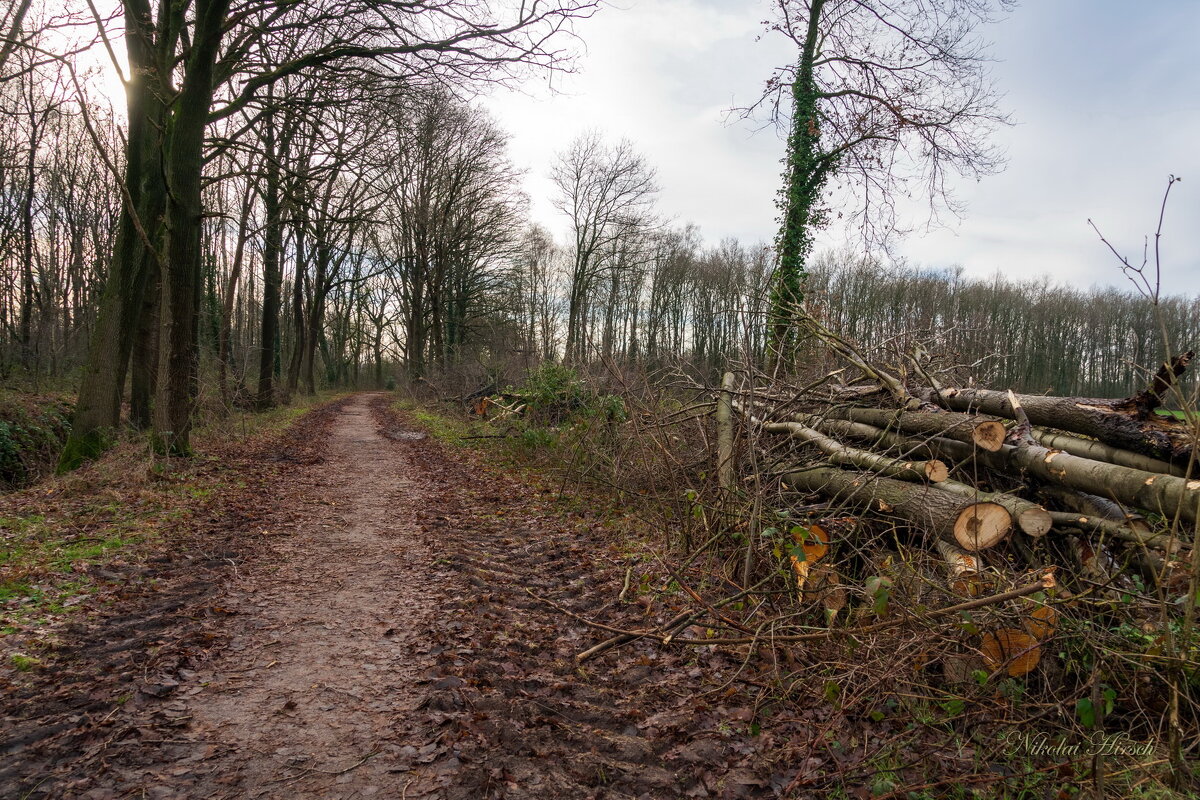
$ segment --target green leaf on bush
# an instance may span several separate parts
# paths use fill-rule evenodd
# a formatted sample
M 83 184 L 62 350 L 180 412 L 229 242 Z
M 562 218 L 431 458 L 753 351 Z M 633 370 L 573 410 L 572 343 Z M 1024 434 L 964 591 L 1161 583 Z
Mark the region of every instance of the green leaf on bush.
M 865 582 L 864 587 L 872 601 L 872 609 L 875 614 L 881 616 L 886 615 L 890 599 L 890 595 L 893 584 L 890 578 L 878 576 L 873 576 Z
M 1095 709 L 1092 702 L 1089 698 L 1080 698 L 1076 704 L 1076 714 L 1082 725 L 1087 728 L 1093 728 L 1096 720 Z

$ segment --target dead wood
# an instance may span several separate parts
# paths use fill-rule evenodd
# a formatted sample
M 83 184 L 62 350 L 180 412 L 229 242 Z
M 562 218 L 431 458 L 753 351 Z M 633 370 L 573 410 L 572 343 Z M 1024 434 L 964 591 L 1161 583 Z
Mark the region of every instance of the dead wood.
M 899 518 L 936 537 L 951 541 L 971 552 L 988 548 L 1003 540 L 1011 531 L 1012 519 L 1008 511 L 998 504 L 987 502 L 975 502 L 931 486 L 923 486 L 892 479 L 850 472 L 832 467 L 823 467 L 783 475 L 783 483 L 795 489 L 825 496 Z
M 1020 471 L 1044 481 L 1101 496 L 1105 495 L 1122 504 L 1160 514 L 1168 519 L 1180 518 L 1188 522 L 1195 522 L 1200 508 L 1200 480 L 1191 480 L 1095 461 L 1033 444 L 1007 445 L 997 452 L 973 451 L 962 443 L 944 439 L 931 442 L 926 446 L 964 461 L 974 460 L 998 472 Z
M 723 377 L 715 412 L 717 431 L 717 470 L 722 491 L 731 496 L 736 487 L 736 467 L 734 463 L 734 439 L 732 413 L 732 395 L 734 376 L 732 372 L 726 372 Z
M 979 565 L 977 557 L 949 542 L 942 540 L 936 540 L 935 546 L 942 559 L 948 573 L 948 583 L 952 591 L 958 594 L 969 596 L 978 596 L 982 585 L 979 573 Z
M 857 408 L 844 408 L 829 410 L 829 416 L 871 425 L 883 429 L 896 429 L 906 433 L 942 437 L 968 443 L 987 451 L 995 451 L 1002 448 L 1007 431 L 1000 421 L 975 415 L 949 412 L 937 412 L 911 411 L 895 412 L 879 409 Z
M 1057 503 L 1067 510 L 1077 512 L 1084 515 L 1102 518 L 1120 523 L 1139 533 L 1148 534 L 1152 533 L 1152 527 L 1143 515 L 1133 510 L 1127 509 L 1119 504 L 1106 498 L 1060 487 L 1044 487 L 1041 492 L 1043 496 Z
M 1145 417 L 1163 404 L 1165 395 L 1186 370 L 1194 356 L 1194 351 L 1189 351 L 1184 353 L 1173 356 L 1169 362 L 1164 362 L 1159 368 L 1150 385 L 1144 390 L 1132 396 L 1128 401 L 1137 411 L 1141 416 Z
M 1041 505 L 1010 494 L 985 492 L 966 484 L 948 480 L 939 484 L 939 488 L 979 501 L 993 502 L 1004 507 L 1011 515 L 1023 532 L 1032 537 L 1043 537 L 1051 528 L 1053 523 L 1050 513 Z
M 1098 516 L 1089 516 L 1075 512 L 1065 512 L 1055 511 L 1050 513 L 1056 527 L 1067 528 L 1075 527 L 1091 531 L 1126 542 L 1172 553 L 1178 552 L 1180 548 L 1178 541 L 1167 533 L 1142 533 L 1118 522 Z
M 1111 446 L 1180 465 L 1186 465 L 1191 458 L 1194 447 L 1192 428 L 1166 416 L 1147 412 L 1131 399 L 1113 400 L 1109 399 L 1026 395 L 1015 395 L 1032 424 L 1057 428 L 1095 438 Z M 1005 392 L 982 389 L 944 389 L 940 391 L 930 389 L 919 392 L 917 396 L 948 409 L 964 412 L 977 412 L 1014 419 L 1017 415 Z
M 1087 439 L 1055 431 L 1035 427 L 1033 431 L 1033 438 L 1044 447 L 1061 450 L 1080 457 L 1151 472 L 1186 477 L 1186 468 L 1138 453 L 1114 447 L 1094 439 Z
M 937 460 L 907 461 L 896 459 L 844 445 L 814 429 L 796 422 L 765 423 L 762 428 L 765 432 L 783 434 L 815 446 L 827 455 L 829 462 L 839 465 L 856 467 L 871 471 L 881 476 L 899 478 L 905 480 L 925 480 L 936 483 L 946 480 L 949 474 L 945 463 Z

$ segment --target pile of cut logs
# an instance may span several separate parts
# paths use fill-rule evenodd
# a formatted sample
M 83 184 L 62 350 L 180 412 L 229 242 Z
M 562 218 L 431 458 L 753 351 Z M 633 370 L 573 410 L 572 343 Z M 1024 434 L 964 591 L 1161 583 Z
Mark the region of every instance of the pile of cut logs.
M 728 374 L 718 401 L 719 460 L 730 459 L 728 446 L 721 446 L 721 418 L 730 413 L 764 435 L 781 466 L 775 470 L 786 487 L 869 519 L 883 519 L 911 530 L 946 564 L 950 585 L 968 592 L 981 553 L 1002 543 L 1036 569 L 1035 540 L 1056 537 L 1055 553 L 1069 552 L 1074 566 L 1086 569 L 1093 584 L 1138 575 L 1145 586 L 1178 584 L 1187 573 L 1188 553 L 1200 510 L 1200 467 L 1197 463 L 1197 421 L 1159 411 L 1193 356 L 1188 352 L 1163 365 L 1145 391 L 1120 400 L 1026 395 L 975 388 L 926 387 L 912 390 L 874 368 L 875 388 L 842 387 L 795 393 L 739 392 Z M 784 437 L 793 447 L 779 447 L 777 437 Z

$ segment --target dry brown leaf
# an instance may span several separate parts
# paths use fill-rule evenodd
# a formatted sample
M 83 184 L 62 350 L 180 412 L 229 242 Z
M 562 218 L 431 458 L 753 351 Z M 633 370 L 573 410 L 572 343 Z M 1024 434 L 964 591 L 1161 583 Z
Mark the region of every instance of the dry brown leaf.
M 845 608 L 847 601 L 845 589 L 842 587 L 839 574 L 831 566 L 824 565 L 812 568 L 808 583 L 804 590 L 806 601 L 819 598 L 826 613 L 826 623 L 832 623 L 836 618 L 839 612 Z
M 791 563 L 796 576 L 798 590 L 803 590 L 813 564 L 826 555 L 829 549 L 830 536 L 820 525 L 814 524 L 800 532 L 793 533 L 793 538 L 802 549 L 805 555 L 803 560 L 794 555 L 790 556 Z
M 803 561 L 795 556 L 790 556 L 792 567 L 796 577 L 797 587 L 799 590 L 803 590 L 809 574 L 810 564 L 808 561 Z
M 984 660 L 989 669 L 995 670 L 1003 665 L 1007 665 L 1007 672 L 1012 677 L 1020 677 L 1032 671 L 1040 661 L 1040 648 L 1036 639 L 1024 631 L 1011 628 L 1005 628 L 983 634 L 980 650 Z
M 1024 622 L 1024 626 L 1031 636 L 1041 642 L 1047 641 L 1056 632 L 1057 613 L 1053 608 L 1047 605 L 1037 605 L 1028 615 Z

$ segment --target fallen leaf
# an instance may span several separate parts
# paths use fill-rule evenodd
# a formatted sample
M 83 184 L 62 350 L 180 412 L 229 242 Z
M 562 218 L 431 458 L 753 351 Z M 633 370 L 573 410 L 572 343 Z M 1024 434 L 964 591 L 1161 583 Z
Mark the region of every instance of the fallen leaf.
M 1040 661 L 1040 649 L 1037 640 L 1024 631 L 1010 628 L 985 633 L 982 638 L 981 653 L 989 669 L 995 670 L 1006 664 L 1008 674 L 1012 677 L 1020 677 L 1032 671 Z

